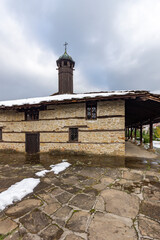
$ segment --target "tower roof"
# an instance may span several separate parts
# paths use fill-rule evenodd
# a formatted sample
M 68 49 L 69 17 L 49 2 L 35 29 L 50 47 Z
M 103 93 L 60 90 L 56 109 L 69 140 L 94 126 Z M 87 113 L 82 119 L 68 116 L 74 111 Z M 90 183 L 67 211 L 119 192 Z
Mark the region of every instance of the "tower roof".
M 68 43 L 65 42 L 64 47 L 65 45 L 65 51 L 63 55 L 59 57 L 58 61 L 57 59 L 57 65 L 59 61 L 60 62 L 62 60 L 68 60 L 74 63 L 73 64 L 74 67 L 75 63 L 71 56 L 68 55 L 67 51 L 67 47 Z
M 62 56 L 60 56 L 58 60 L 64 60 L 62 59 L 66 60 L 70 60 L 73 61 L 72 57 L 68 55 L 68 52 L 67 54 L 66 49 L 64 53 Z
M 66 51 L 65 51 L 63 55 L 59 57 L 60 58 L 56 61 L 58 66 L 58 62 L 59 63 L 63 60 L 68 60 L 72 62 L 73 64 L 73 68 L 75 64 L 75 63 L 71 56 L 70 57 Z

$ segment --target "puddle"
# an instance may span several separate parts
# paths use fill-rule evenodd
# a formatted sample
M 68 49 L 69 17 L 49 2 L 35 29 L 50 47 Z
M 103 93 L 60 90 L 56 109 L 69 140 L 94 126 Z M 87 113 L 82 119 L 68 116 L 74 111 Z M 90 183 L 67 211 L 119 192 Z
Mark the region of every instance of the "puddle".
M 78 155 L 60 154 L 56 155 L 48 154 L 44 154 L 28 155 L 20 153 L 11 153 L 13 154 L 0 153 L 0 166 L 4 168 L 2 169 L 8 171 L 8 167 L 14 168 L 18 170 L 18 168 L 22 174 L 23 170 L 23 169 L 27 168 L 30 166 L 32 167 L 49 169 L 50 165 L 56 164 L 59 163 L 65 159 L 67 159 L 67 161 L 73 165 L 78 166 L 87 166 L 100 167 L 105 168 L 103 167 L 118 168 L 125 168 L 146 170 L 149 168 L 153 169 L 160 170 L 160 159 L 150 159 L 134 157 L 103 156 L 85 155 Z

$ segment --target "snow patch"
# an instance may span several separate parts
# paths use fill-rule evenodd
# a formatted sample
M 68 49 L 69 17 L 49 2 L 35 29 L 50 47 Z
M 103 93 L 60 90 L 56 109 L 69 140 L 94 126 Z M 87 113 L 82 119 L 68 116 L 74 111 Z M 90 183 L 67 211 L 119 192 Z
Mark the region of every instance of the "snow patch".
M 156 165 L 160 164 L 159 163 L 154 161 L 152 162 L 151 163 L 151 164 Z
M 0 211 L 4 210 L 7 206 L 12 204 L 17 201 L 19 201 L 24 197 L 30 193 L 32 193 L 34 188 L 40 183 L 40 179 L 28 178 L 26 179 L 21 180 L 23 181 L 18 182 L 10 187 L 5 191 L 1 193 L 0 194 Z
M 147 160 L 143 160 L 143 163 L 146 164 L 148 163 Z
M 40 179 L 28 178 L 26 179 L 21 180 L 23 181 L 18 182 L 10 187 L 5 191 L 1 193 L 0 194 L 0 211 L 4 210 L 6 207 L 12 204 L 17 201 L 19 201 L 23 198 L 30 193 L 32 193 L 34 188 L 40 183 Z M 63 162 L 54 165 L 50 165 L 51 169 L 49 170 L 44 170 L 36 173 L 37 176 L 42 177 L 48 172 L 52 172 L 52 171 L 56 174 L 57 174 L 63 171 L 71 165 L 70 163 L 69 163 L 65 160 L 61 161 Z
M 61 163 L 53 165 L 50 165 L 51 169 L 52 170 L 43 170 L 39 172 L 36 173 L 36 176 L 40 177 L 44 177 L 46 173 L 51 172 L 53 171 L 55 175 L 56 174 L 57 174 L 63 171 L 71 165 L 70 163 L 69 163 L 65 160 L 64 159 Z
M 156 148 L 160 148 L 160 141 L 153 141 L 153 147 Z
M 62 171 L 63 171 L 71 165 L 71 164 L 67 162 L 63 162 L 58 164 L 49 166 L 53 169 L 50 170 L 52 171 L 56 174 L 57 174 Z
M 46 176 L 44 175 L 52 170 L 43 170 L 34 174 L 37 176 L 40 177 Z

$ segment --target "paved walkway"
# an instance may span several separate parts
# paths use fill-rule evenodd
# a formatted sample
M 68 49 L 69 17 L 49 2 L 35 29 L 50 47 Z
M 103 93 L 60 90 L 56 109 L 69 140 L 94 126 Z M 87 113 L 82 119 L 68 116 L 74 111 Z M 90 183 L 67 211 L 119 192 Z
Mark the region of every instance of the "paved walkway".
M 52 173 L 48 173 L 45 177 L 41 178 L 41 182 L 34 192 L 20 202 L 16 203 L 0 213 L 0 239 L 11 240 L 49 240 L 53 239 L 68 240 L 133 240 L 160 239 L 160 173 L 151 171 L 133 170 L 125 168 L 114 168 L 72 165 L 58 176 Z M 5 183 L 7 178 L 6 173 L 12 169 L 9 165 L 5 165 L 5 172 L 1 165 L 0 171 L 1 175 L 0 181 Z M 31 176 L 36 169 L 28 167 Z M 5 186 L 0 184 L 0 191 L 4 191 Z M 19 178 L 21 175 L 21 171 L 17 168 L 19 172 Z M 25 166 L 25 171 L 27 171 L 27 166 Z M 14 177 L 15 171 L 12 172 Z
M 147 158 L 157 158 L 157 156 L 154 152 L 150 152 L 149 150 L 144 149 L 144 147 L 142 146 L 138 146 L 135 144 L 128 141 L 125 143 L 126 151 L 126 156 L 128 157 L 132 157 Z

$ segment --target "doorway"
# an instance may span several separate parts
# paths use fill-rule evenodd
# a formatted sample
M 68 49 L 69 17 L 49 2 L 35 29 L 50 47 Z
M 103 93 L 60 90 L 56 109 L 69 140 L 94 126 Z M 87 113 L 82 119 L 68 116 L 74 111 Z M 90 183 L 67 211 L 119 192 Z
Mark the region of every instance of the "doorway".
M 39 152 L 40 150 L 40 140 L 39 142 L 40 136 L 39 138 L 40 134 L 38 133 L 26 133 L 26 152 L 29 154 L 34 154 Z

